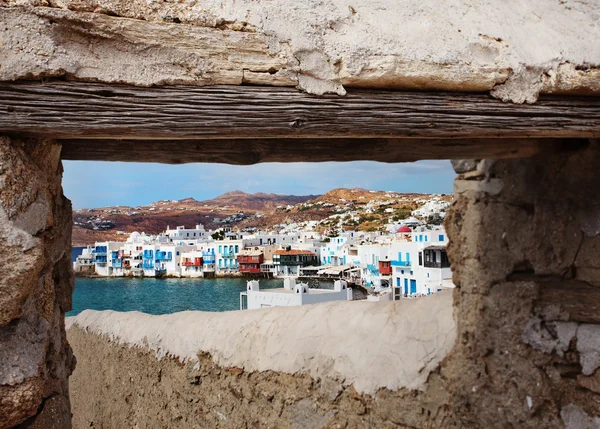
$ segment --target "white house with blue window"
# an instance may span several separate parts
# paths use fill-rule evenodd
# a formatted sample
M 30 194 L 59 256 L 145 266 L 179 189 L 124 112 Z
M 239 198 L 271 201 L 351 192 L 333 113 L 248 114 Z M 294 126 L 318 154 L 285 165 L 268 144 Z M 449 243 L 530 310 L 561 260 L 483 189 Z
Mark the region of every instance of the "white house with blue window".
M 348 255 L 347 247 L 355 243 L 355 232 L 349 232 L 336 237 L 330 238 L 321 249 L 320 256 L 321 265 L 328 265 L 337 266 L 349 264 Z
M 244 249 L 244 240 L 232 240 L 227 239 L 223 240 L 216 240 L 213 245 L 215 250 L 215 269 L 217 273 L 237 272 L 238 270 L 237 254 Z
M 382 285 L 382 280 L 389 280 L 390 276 L 380 273 L 380 261 L 387 261 L 391 260 L 391 243 L 387 243 L 374 243 L 358 245 L 358 259 L 360 263 L 361 275 L 361 279 L 364 285 L 368 287 L 372 286 L 377 288 Z
M 425 295 L 437 292 L 446 287 L 453 287 L 450 265 L 446 252 L 447 236 L 443 228 L 428 230 L 424 228 L 419 228 L 411 233 L 410 240 L 399 240 L 391 243 L 391 264 L 393 272 L 393 285 L 397 290 L 397 295 L 407 296 L 416 295 Z

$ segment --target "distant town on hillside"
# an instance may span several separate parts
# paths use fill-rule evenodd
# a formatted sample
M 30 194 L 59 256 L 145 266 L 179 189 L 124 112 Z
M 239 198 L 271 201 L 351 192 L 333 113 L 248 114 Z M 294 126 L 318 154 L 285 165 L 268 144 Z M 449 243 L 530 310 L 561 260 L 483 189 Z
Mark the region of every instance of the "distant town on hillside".
M 328 236 L 335 236 L 342 230 L 352 230 L 370 232 L 384 232 L 402 221 L 415 220 L 435 225 L 441 224 L 447 208 L 453 199 L 452 195 L 404 193 L 370 190 L 358 188 L 338 188 L 321 195 L 292 196 L 260 193 L 250 194 L 239 191 L 228 192 L 211 200 L 200 201 L 190 198 L 179 200 L 162 200 L 143 206 L 130 207 L 120 206 L 76 210 L 73 214 L 73 245 L 80 246 L 90 245 L 98 241 L 125 241 L 131 233 L 137 231 L 149 234 L 158 234 L 170 227 L 201 224 L 210 229 L 226 227 L 245 232 L 260 230 L 285 230 L 291 228 L 311 229 Z

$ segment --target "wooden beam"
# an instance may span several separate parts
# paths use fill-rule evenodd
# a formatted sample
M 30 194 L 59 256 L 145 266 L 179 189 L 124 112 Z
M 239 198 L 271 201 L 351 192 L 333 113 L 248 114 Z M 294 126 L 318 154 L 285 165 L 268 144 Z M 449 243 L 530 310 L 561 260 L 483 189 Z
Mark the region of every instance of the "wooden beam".
M 598 98 L 546 96 L 533 105 L 518 105 L 503 103 L 485 94 L 419 93 L 367 90 L 352 90 L 344 97 L 334 95 L 312 96 L 290 88 L 240 86 L 200 87 L 170 87 L 148 88 L 76 82 L 45 82 L 0 83 L 0 132 L 61 139 L 91 138 L 171 140 L 175 139 L 304 138 L 409 138 L 432 139 L 533 138 L 587 138 L 600 137 L 600 104 Z M 443 145 L 437 150 L 443 154 Z
M 530 157 L 544 149 L 554 148 L 559 149 L 567 145 L 575 145 L 575 141 L 566 141 L 542 139 L 457 139 L 453 140 L 427 139 L 288 139 L 210 139 L 161 141 L 163 140 L 75 139 L 58 140 L 63 145 L 62 158 L 68 160 L 89 160 L 155 162 L 177 164 L 189 162 L 206 162 L 245 165 L 263 162 L 293 162 L 297 161 L 314 162 L 366 160 L 385 162 L 409 162 L 426 159 L 501 158 Z
M 544 282 L 539 282 L 540 292 L 540 297 L 536 304 L 541 310 L 546 307 L 551 307 L 559 310 L 559 313 L 568 315 L 569 320 L 582 323 L 600 323 L 600 286 L 595 286 L 591 284 L 575 280 L 564 280 L 566 281 Z

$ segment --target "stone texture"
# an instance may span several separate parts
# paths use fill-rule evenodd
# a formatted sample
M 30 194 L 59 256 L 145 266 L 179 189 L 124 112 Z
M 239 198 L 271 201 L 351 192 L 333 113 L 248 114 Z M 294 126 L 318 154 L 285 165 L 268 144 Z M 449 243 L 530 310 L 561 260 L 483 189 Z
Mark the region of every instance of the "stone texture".
M 190 2 L 146 0 L 2 0 L 1 18 L 7 25 L 0 29 L 0 57 L 4 58 L 0 72 L 0 81 L 61 76 L 71 79 L 151 85 L 170 83 L 205 84 L 251 84 L 296 86 L 313 94 L 334 93 L 343 95 L 346 87 L 364 87 L 469 91 L 489 91 L 502 100 L 517 102 L 534 102 L 540 92 L 600 92 L 600 48 L 596 42 L 600 35 L 597 23 L 599 13 L 594 1 L 564 2 L 531 1 L 526 5 L 505 5 L 493 0 L 471 1 L 457 5 L 431 0 L 418 2 L 382 0 L 375 5 L 370 0 L 302 0 L 294 2 L 256 2 L 252 0 Z
M 166 427 L 173 428 L 231 428 L 250 427 L 273 428 L 376 428 L 421 427 L 422 421 L 429 421 L 432 427 L 460 428 L 447 409 L 449 398 L 446 391 L 434 373 L 429 379 L 434 392 L 426 398 L 421 391 L 379 389 L 374 395 L 358 393 L 353 387 L 326 376 L 316 380 L 304 371 L 291 374 L 274 371 L 237 371 L 216 364 L 210 355 L 199 352 L 196 362 L 181 363 L 178 359 L 170 357 L 157 359 L 154 352 L 144 347 L 133 347 L 110 340 L 105 335 L 92 333 L 73 325 L 68 331 L 68 336 L 78 358 L 78 365 L 70 380 L 74 428 Z M 402 360 L 392 360 L 386 366 L 377 369 L 391 373 L 402 371 Z M 368 368 L 369 362 L 366 357 L 364 368 Z
M 594 427 L 578 425 L 580 421 L 595 422 L 600 414 L 600 397 L 580 387 L 577 378 L 594 371 L 597 364 L 598 347 L 596 332 L 598 325 L 569 322 L 569 316 L 558 308 L 540 307 L 536 304 L 541 290 L 548 284 L 555 287 L 563 282 L 565 296 L 569 295 L 569 286 L 579 275 L 576 261 L 584 261 L 589 273 L 598 267 L 598 261 L 582 255 L 581 251 L 588 240 L 595 241 L 598 236 L 589 234 L 591 219 L 600 219 L 600 205 L 596 196 L 600 158 L 600 151 L 596 141 L 575 150 L 551 150 L 530 159 L 506 161 L 482 161 L 458 176 L 455 182 L 456 198 L 445 223 L 449 237 L 449 257 L 452 261 L 458 334 L 458 344 L 441 366 L 440 375 L 447 379 L 451 396 L 456 399 L 455 410 L 467 427 L 502 428 L 510 427 L 531 428 Z M 584 411 L 585 417 L 573 415 L 571 406 Z
M 598 268 L 598 260 L 580 253 L 585 248 L 595 253 L 595 223 L 600 217 L 600 203 L 595 196 L 600 160 L 598 141 L 588 145 L 551 148 L 530 159 L 458 163 L 457 196 L 445 222 L 449 237 L 449 256 L 453 264 L 456 340 L 450 352 L 440 355 L 435 341 L 421 351 L 427 355 L 445 357 L 424 362 L 425 377 L 414 385 L 415 363 L 425 355 L 412 355 L 422 347 L 418 334 L 439 332 L 442 325 L 429 304 L 412 314 L 402 302 L 367 307 L 368 303 L 341 303 L 302 309 L 278 309 L 234 316 L 231 328 L 220 327 L 218 316 L 203 317 L 184 313 L 156 319 L 142 315 L 89 312 L 80 314 L 68 331 L 82 363 L 70 382 L 75 395 L 74 420 L 76 427 L 101 426 L 151 426 L 174 422 L 173 427 L 233 427 L 261 425 L 267 427 L 303 427 L 310 421 L 317 427 L 505 428 L 595 428 L 600 420 L 600 395 L 595 394 L 598 362 L 597 324 L 574 321 L 557 305 L 540 305 L 541 290 L 551 286 L 556 293 L 562 283 L 567 298 L 571 287 Z M 416 332 L 404 321 L 417 318 L 424 329 Z M 397 339 L 405 334 L 414 337 L 415 343 Z M 183 363 L 171 355 L 189 357 Z M 287 342 L 279 326 L 286 326 Z M 406 354 L 408 344 L 419 345 Z M 222 337 L 219 342 L 210 336 L 216 333 Z M 386 323 L 376 322 L 384 314 Z
M 195 362 L 199 353 L 209 353 L 217 365 L 242 369 L 248 372 L 271 370 L 291 374 L 306 372 L 315 379 L 334 378 L 354 387 L 357 392 L 373 394 L 383 387 L 392 390 L 403 388 L 422 390 L 430 374 L 455 344 L 455 324 L 453 318 L 451 293 L 447 291 L 418 300 L 374 303 L 364 301 L 326 303 L 310 306 L 273 308 L 266 310 L 218 313 L 202 312 L 184 312 L 168 315 L 155 316 L 142 313 L 86 310 L 75 317 L 68 319 L 67 326 L 75 326 L 100 335 L 105 335 L 121 344 L 145 348 L 154 352 L 158 358 L 169 356 L 178 358 L 183 362 Z M 394 360 L 402 368 L 394 372 L 383 370 Z
M 56 420 L 56 428 L 69 427 L 68 385 L 67 380 L 74 363 L 64 330 L 64 313 L 70 309 L 73 280 L 70 259 L 71 209 L 70 202 L 62 195 L 61 180 L 60 147 L 46 141 L 21 141 L 0 137 L 0 255 L 2 262 L 0 270 L 0 428 L 7 428 L 28 420 L 29 424 L 35 423 L 37 413 L 54 403 L 62 403 L 62 420 Z

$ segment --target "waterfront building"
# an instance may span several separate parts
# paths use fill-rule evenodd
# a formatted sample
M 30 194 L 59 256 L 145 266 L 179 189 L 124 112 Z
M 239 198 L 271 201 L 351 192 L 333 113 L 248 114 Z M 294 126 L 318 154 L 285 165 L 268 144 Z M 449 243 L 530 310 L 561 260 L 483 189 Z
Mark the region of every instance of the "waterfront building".
M 237 260 L 239 268 L 239 272 L 242 274 L 261 274 L 261 265 L 264 261 L 264 251 L 258 247 L 247 249 L 242 250 L 237 256 Z
M 443 228 L 428 230 L 421 227 L 411 232 L 409 239 L 392 242 L 391 247 L 391 253 L 393 257 L 391 264 L 393 271 L 393 286 L 400 289 L 401 295 L 424 295 L 438 292 L 444 287 L 453 287 L 451 279 L 452 275 L 446 251 L 447 236 Z
M 193 250 L 186 252 L 181 252 L 180 267 L 180 272 L 182 277 L 203 277 L 204 275 L 203 264 L 204 266 L 204 252 L 200 250 Z
M 93 246 L 88 246 L 83 248 L 81 254 L 77 256 L 76 260 L 73 263 L 73 268 L 75 273 L 88 274 L 93 274 L 95 267 L 93 253 L 92 255 Z
M 295 278 L 284 278 L 284 288 L 260 290 L 259 280 L 252 280 L 247 282 L 247 290 L 240 293 L 240 309 L 256 309 L 281 306 L 296 306 L 326 302 L 348 300 L 352 300 L 352 290 L 348 286 L 346 282 L 342 280 L 335 280 L 333 289 L 327 289 L 309 288 L 308 284 L 304 283 L 296 283 Z
M 431 229 L 423 227 L 410 228 L 405 225 L 388 234 L 345 231 L 326 242 L 317 241 L 313 232 L 298 230 L 284 234 L 258 232 L 244 235 L 239 239 L 214 240 L 205 236 L 197 236 L 204 230 L 201 226 L 191 229 L 181 228 L 156 236 L 133 232 L 126 242 L 100 242 L 85 251 L 74 265 L 80 272 L 86 266 L 93 266 L 93 272 L 100 276 L 138 276 L 211 277 L 217 275 L 263 275 L 268 277 L 307 276 L 316 276 L 347 279 L 373 289 L 376 293 L 372 298 L 378 300 L 422 295 L 436 292 L 445 287 L 452 287 L 450 266 L 446 252 L 447 237 L 442 226 Z M 285 245 L 271 244 L 285 238 L 295 243 Z M 256 245 L 262 239 L 265 245 Z M 193 234 L 188 241 L 187 233 Z
M 110 276 L 117 275 L 114 269 L 119 267 L 115 260 L 115 265 L 113 265 L 113 260 L 111 259 L 115 251 L 118 251 L 122 243 L 118 242 L 97 242 L 92 250 L 93 261 L 95 265 L 95 273 L 100 276 Z
M 293 249 L 289 246 L 284 249 L 277 250 L 273 254 L 273 263 L 276 276 L 300 276 L 300 267 L 315 265 L 320 264 L 317 255 L 313 252 L 306 250 L 301 250 Z

